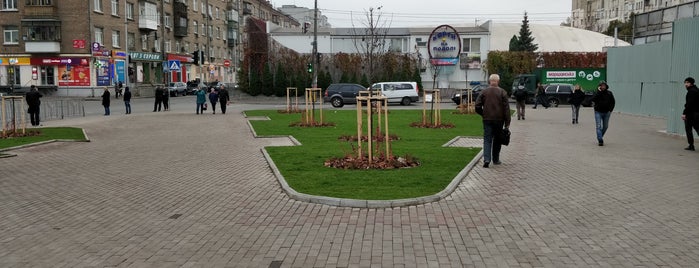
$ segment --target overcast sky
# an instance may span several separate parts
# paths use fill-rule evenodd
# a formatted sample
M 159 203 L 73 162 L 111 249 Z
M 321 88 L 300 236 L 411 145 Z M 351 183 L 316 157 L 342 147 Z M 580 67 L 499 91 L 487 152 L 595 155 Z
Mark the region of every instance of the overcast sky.
M 378 9 L 387 25 L 394 27 L 417 26 L 425 26 L 447 24 L 459 25 L 481 23 L 488 20 L 511 23 L 521 23 L 524 11 L 528 11 L 530 23 L 558 25 L 571 15 L 572 1 L 568 0 L 463 0 L 390 0 L 318 0 L 318 7 L 322 14 L 328 17 L 330 23 L 334 27 L 352 27 L 354 22 L 354 26 L 363 27 L 367 20 L 366 15 L 370 8 Z M 285 5 L 293 5 L 310 8 L 314 8 L 314 0 L 272 0 L 270 1 L 276 8 Z

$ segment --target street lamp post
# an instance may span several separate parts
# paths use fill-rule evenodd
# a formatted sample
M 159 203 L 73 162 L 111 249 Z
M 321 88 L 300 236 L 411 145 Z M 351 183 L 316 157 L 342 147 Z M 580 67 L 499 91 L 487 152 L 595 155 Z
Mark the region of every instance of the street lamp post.
M 312 87 L 317 89 L 318 85 L 318 69 L 319 63 L 318 59 L 317 38 L 317 33 L 318 25 L 317 27 L 318 17 L 317 19 L 318 7 L 317 0 L 315 0 L 314 9 L 314 36 L 312 56 L 313 68 L 312 67 L 313 74 L 313 78 Z

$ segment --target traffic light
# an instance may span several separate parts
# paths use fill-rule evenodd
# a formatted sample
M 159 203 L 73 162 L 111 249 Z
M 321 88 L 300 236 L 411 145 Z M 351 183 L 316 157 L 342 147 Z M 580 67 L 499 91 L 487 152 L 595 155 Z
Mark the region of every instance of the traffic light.
M 313 72 L 313 68 L 312 63 L 308 63 L 307 65 L 307 69 L 308 73 L 312 73 Z
M 199 51 L 195 51 L 192 53 L 193 57 L 193 64 L 195 65 L 199 65 Z
M 308 22 L 304 22 L 303 27 L 303 32 L 304 34 L 308 32 L 310 27 L 310 23 Z

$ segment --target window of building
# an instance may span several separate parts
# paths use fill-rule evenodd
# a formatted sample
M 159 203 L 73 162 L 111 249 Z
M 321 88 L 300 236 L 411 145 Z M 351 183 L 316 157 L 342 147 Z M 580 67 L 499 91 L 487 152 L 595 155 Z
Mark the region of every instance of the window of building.
M 3 33 L 4 31 L 4 37 L 3 44 L 18 44 L 19 42 L 19 30 L 17 26 L 4 26 Z
M 115 16 L 118 16 L 119 4 L 118 0 L 111 0 L 111 14 Z
M 201 3 L 201 11 L 204 15 L 206 12 L 206 5 L 203 0 Z
M 40 69 L 41 81 L 41 85 L 55 85 L 55 70 L 54 66 L 41 66 Z
M 194 11 L 198 11 L 198 7 L 197 0 L 192 0 L 192 4 L 193 8 Z
M 462 52 L 480 52 L 480 38 L 464 38 L 462 44 Z
M 193 31 L 195 35 L 198 35 L 199 32 L 198 25 L 197 21 L 193 21 Z
M 112 47 L 116 47 L 116 48 L 120 47 L 120 31 L 114 30 L 112 30 Z
M 148 35 L 146 34 L 142 34 L 141 37 L 142 50 L 147 50 L 148 46 Z
M 219 13 L 219 9 L 217 6 L 215 9 L 215 17 L 216 19 L 220 19 Z
M 167 13 L 165 13 L 164 20 L 165 27 L 170 28 L 172 25 L 171 19 L 171 15 Z
M 95 38 L 95 42 L 99 43 L 101 45 L 105 44 L 104 43 L 104 37 L 103 28 L 95 27 L 94 30 Z
M 59 22 L 51 21 L 22 21 L 22 27 L 25 31 L 24 35 L 29 39 L 26 40 L 33 41 L 61 41 L 61 25 Z
M 213 26 L 209 25 L 208 30 L 208 34 L 206 34 L 210 37 L 213 37 Z
M 206 36 L 206 25 L 207 24 L 203 23 L 201 25 L 201 31 L 200 33 L 205 36 Z
M 17 10 L 17 0 L 2 0 L 2 10 Z
M 182 52 L 181 47 L 181 43 L 178 41 L 176 41 L 175 44 L 175 51 L 176 53 L 180 53 Z
M 155 20 L 157 21 L 157 26 L 161 26 L 161 19 L 160 21 L 161 15 L 160 10 L 158 10 L 156 11 L 156 15 L 155 19 L 156 18 Z
M 25 5 L 28 6 L 52 6 L 53 4 L 53 0 L 26 0 Z
M 126 3 L 126 15 L 127 19 L 133 20 L 134 4 L 130 3 Z
M 94 11 L 101 12 L 102 12 L 102 0 L 94 0 Z
M 128 33 L 127 36 L 127 48 L 130 50 L 134 50 L 135 48 L 135 33 Z
M 164 44 L 165 46 L 165 52 L 171 52 L 171 41 L 169 40 L 167 40 L 163 43 L 166 43 Z
M 185 53 L 189 53 L 190 52 L 189 47 L 190 49 L 190 45 L 189 42 L 185 42 L 184 45 L 184 51 Z
M 216 27 L 216 38 L 219 39 L 221 38 L 221 31 L 220 27 Z

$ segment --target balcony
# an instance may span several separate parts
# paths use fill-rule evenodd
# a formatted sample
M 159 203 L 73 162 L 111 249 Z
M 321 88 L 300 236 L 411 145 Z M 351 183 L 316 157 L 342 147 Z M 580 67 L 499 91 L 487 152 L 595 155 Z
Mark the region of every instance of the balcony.
M 57 9 L 55 6 L 38 6 L 28 5 L 23 7 L 23 14 L 24 18 L 29 18 L 27 19 L 36 18 L 58 18 Z
M 186 26 L 175 26 L 174 29 L 174 36 L 179 37 L 185 37 L 188 35 L 187 28 Z
M 158 28 L 158 23 L 156 20 L 144 18 L 142 17 L 140 18 L 139 19 L 139 29 L 146 30 L 157 30 Z
M 25 51 L 28 53 L 60 53 L 61 51 L 60 42 L 58 41 L 29 41 L 25 42 Z
M 252 9 L 250 8 L 247 7 L 243 8 L 243 15 L 252 15 Z

